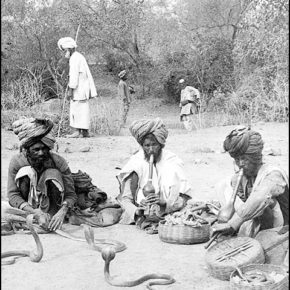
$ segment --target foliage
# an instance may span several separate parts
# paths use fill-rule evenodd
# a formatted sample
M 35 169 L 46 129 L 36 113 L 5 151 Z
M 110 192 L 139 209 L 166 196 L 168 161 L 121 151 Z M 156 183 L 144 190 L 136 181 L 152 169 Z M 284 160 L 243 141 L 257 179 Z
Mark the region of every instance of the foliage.
M 288 84 L 289 80 L 288 75 L 288 53 L 289 49 L 288 28 L 288 23 L 289 5 L 288 1 L 280 1 L 254 0 L 246 11 L 241 25 L 241 29 L 234 47 L 235 74 L 237 85 L 237 92 L 240 97 L 246 97 L 251 98 L 251 103 L 257 107 L 257 113 L 266 120 L 277 121 L 275 120 L 285 121 L 288 117 Z
M 180 91 L 178 87 L 178 82 L 180 78 L 184 78 L 188 84 L 200 90 L 206 97 L 206 102 L 207 106 L 213 96 L 213 92 L 218 89 L 222 90 L 224 92 L 232 92 L 234 88 L 233 70 L 234 70 L 232 55 L 232 42 L 223 39 L 213 38 L 209 38 L 206 42 L 196 47 L 194 56 L 190 56 L 189 54 L 182 53 L 169 60 L 171 62 L 175 62 L 174 70 L 170 71 L 165 81 L 165 90 L 170 99 L 176 102 L 179 102 L 180 96 Z
M 288 51 L 289 47 L 288 30 L 289 0 L 147 0 L 101 0 L 97 1 L 59 0 L 50 1 L 42 0 L 6 0 L 1 2 L 2 35 L 1 40 L 1 70 L 2 92 L 6 99 L 1 101 L 1 108 L 14 110 L 30 107 L 34 104 L 54 97 L 63 98 L 68 76 L 68 65 L 57 47 L 57 42 L 60 37 L 67 36 L 75 37 L 78 26 L 78 50 L 85 55 L 91 65 L 98 92 L 104 97 L 115 95 L 119 71 L 125 69 L 129 72 L 128 83 L 134 86 L 136 90 L 135 98 L 163 98 L 168 102 L 179 103 L 180 94 L 178 79 L 185 78 L 188 84 L 198 88 L 202 94 L 204 112 L 224 112 L 227 116 L 241 114 L 253 118 L 275 121 L 285 121 L 288 117 Z M 104 75 L 112 76 L 107 83 L 101 84 L 97 81 Z

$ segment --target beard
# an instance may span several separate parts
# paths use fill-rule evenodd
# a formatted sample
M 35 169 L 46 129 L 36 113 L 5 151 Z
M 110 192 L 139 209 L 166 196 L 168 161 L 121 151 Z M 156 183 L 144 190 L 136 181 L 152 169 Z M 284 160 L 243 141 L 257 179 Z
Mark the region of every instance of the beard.
M 36 168 L 39 169 L 43 167 L 45 162 L 45 161 L 49 159 L 49 155 L 48 153 L 43 155 L 44 156 L 39 157 L 34 155 L 35 154 L 27 153 L 27 157 L 30 162 L 31 166 Z
M 244 171 L 243 173 L 246 177 L 250 178 L 248 177 L 253 177 L 257 176 L 257 174 L 262 164 L 263 163 L 251 163 L 253 164 L 249 164 L 251 165 L 245 168 L 244 167 Z

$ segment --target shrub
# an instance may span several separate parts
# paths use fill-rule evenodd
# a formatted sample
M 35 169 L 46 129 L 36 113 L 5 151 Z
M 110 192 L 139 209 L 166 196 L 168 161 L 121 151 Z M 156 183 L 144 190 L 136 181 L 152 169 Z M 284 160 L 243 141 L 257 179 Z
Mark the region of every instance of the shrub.
M 90 109 L 91 113 L 90 130 L 93 133 L 100 135 L 119 135 L 123 122 L 122 117 L 123 109 L 121 101 L 116 98 L 114 98 L 109 101 L 101 97 L 98 98 L 91 101 Z

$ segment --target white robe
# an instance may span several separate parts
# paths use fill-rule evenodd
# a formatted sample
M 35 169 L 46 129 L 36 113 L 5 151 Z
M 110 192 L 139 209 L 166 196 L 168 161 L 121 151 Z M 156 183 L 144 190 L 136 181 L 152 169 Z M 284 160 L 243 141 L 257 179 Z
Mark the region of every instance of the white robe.
M 161 200 L 166 201 L 166 208 L 165 212 L 169 213 L 180 200 L 180 193 L 192 197 L 191 187 L 186 177 L 183 169 L 184 165 L 182 161 L 172 152 L 163 149 L 162 152 L 161 159 L 153 168 L 153 175 L 152 182 L 155 189 L 155 193 L 159 195 Z M 123 198 L 126 197 L 127 192 L 124 192 L 125 180 L 134 171 L 138 176 L 138 187 L 135 201 L 138 205 L 143 198 L 144 200 L 143 189 L 148 180 L 149 174 L 149 164 L 147 160 L 145 160 L 143 148 L 141 150 L 132 156 L 131 157 L 128 162 L 122 169 L 116 178 L 119 180 L 121 187 L 121 193 L 117 198 L 121 203 L 125 211 L 121 219 L 121 223 L 130 223 L 134 221 L 134 215 L 137 207 L 132 203 L 122 202 Z
M 73 89 L 73 97 L 70 103 L 70 126 L 80 129 L 89 129 L 90 121 L 90 117 L 89 104 L 88 100 L 92 97 L 97 96 L 97 92 L 95 86 L 94 81 L 87 63 L 84 56 L 78 52 L 76 50 L 70 58 L 69 63 L 70 68 L 69 71 L 69 87 Z

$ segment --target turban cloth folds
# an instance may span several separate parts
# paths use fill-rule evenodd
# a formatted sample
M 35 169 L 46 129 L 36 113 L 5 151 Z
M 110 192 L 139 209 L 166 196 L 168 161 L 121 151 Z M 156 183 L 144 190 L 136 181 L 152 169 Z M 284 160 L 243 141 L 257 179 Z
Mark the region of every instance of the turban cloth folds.
M 248 127 L 240 126 L 233 130 L 226 138 L 223 144 L 225 152 L 226 151 L 230 153 L 231 157 L 236 158 L 242 155 L 249 155 L 254 161 L 259 162 L 262 157 L 262 152 L 264 143 L 262 139 L 261 134 L 257 132 L 252 130 Z
M 55 141 L 55 139 L 50 132 L 53 127 L 53 122 L 47 119 L 28 118 L 24 118 L 16 121 L 12 124 L 13 132 L 18 136 L 20 143 L 20 148 L 27 148 L 33 145 L 38 142 L 41 142 L 46 145 L 49 149 L 53 149 Z
M 126 70 L 121 71 L 118 75 L 120 77 L 118 78 L 122 78 L 127 74 Z
M 137 141 L 141 146 L 142 144 L 145 136 L 149 134 L 153 134 L 157 140 L 161 145 L 165 145 L 166 140 L 168 136 L 168 131 L 165 126 L 163 122 L 160 118 L 155 118 L 157 119 L 149 120 L 144 120 L 134 121 L 131 125 L 129 129 L 132 135 Z
M 64 37 L 60 39 L 59 39 L 57 44 L 59 49 L 62 50 L 72 48 L 76 48 L 77 46 L 77 45 L 74 39 L 70 37 Z

